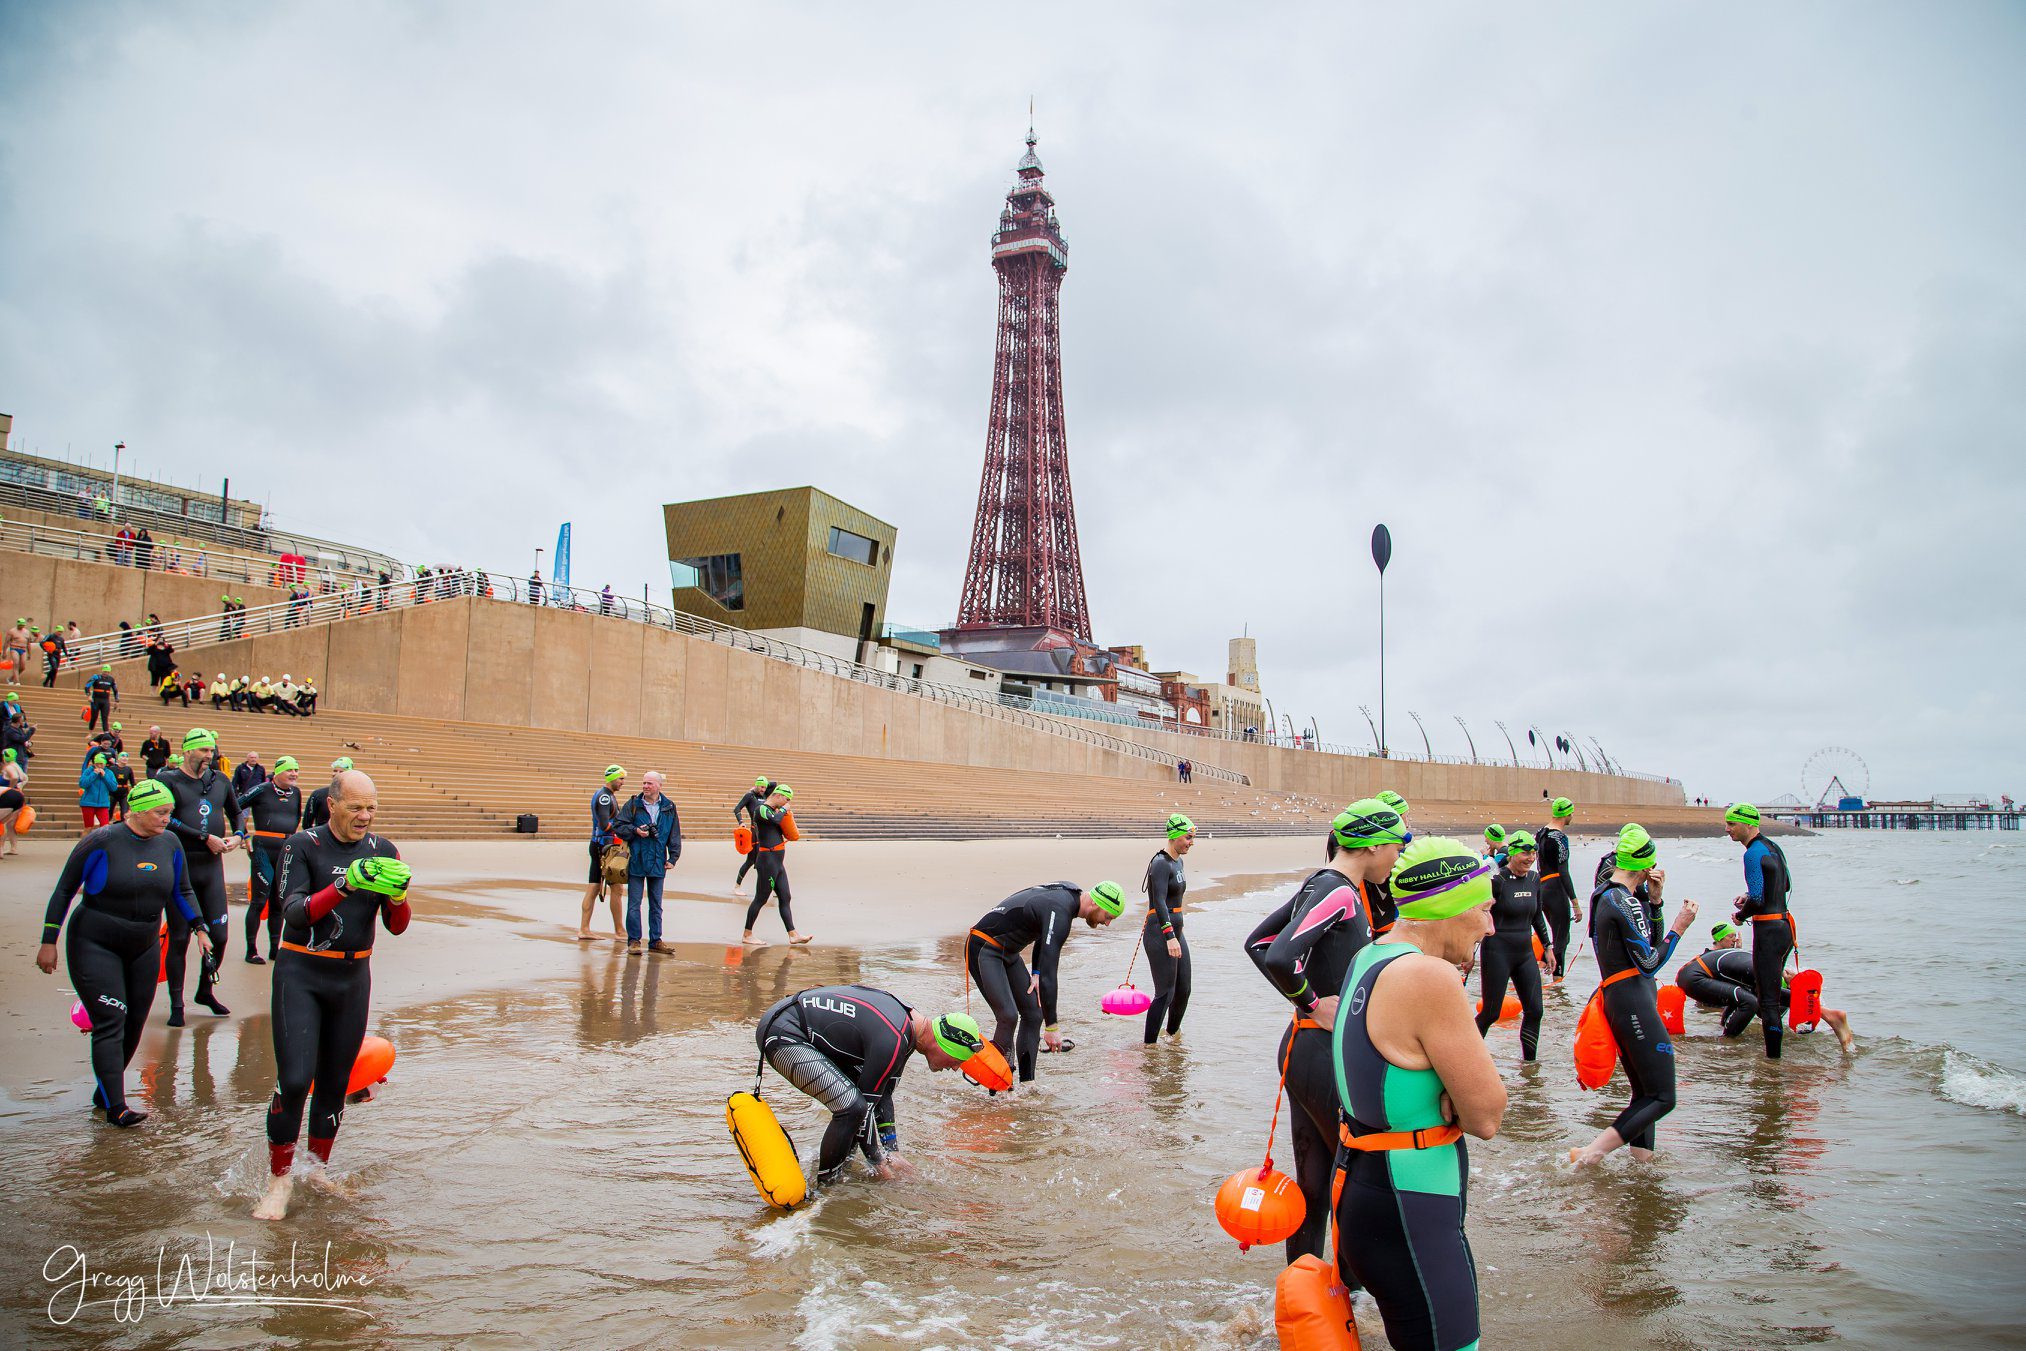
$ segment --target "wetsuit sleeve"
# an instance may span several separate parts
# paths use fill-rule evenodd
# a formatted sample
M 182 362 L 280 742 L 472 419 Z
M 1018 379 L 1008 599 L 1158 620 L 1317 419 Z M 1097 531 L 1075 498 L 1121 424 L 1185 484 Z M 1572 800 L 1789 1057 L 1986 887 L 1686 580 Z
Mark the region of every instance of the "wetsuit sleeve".
M 1264 956 L 1276 938 L 1291 921 L 1300 896 L 1299 892 L 1266 916 L 1245 940 L 1245 953 L 1258 970 L 1272 983 L 1279 987 L 1265 965 Z
M 1747 895 L 1747 901 L 1737 912 L 1741 916 L 1759 913 L 1763 905 L 1765 893 L 1764 862 L 1769 851 L 1760 840 L 1754 839 L 1745 851 L 1743 863 Z
M 1624 909 L 1625 899 L 1639 905 L 1636 899 L 1618 892 L 1605 898 L 1597 907 L 1603 914 L 1600 924 L 1615 929 L 1628 957 L 1642 974 L 1653 975 L 1671 956 L 1680 937 L 1670 929 L 1663 945 L 1657 950 L 1639 934 L 1639 927 L 1633 923 Z
M 1058 970 L 1061 951 L 1075 917 L 1075 908 L 1066 909 L 1060 903 L 1051 903 L 1046 908 L 1041 932 L 1036 939 L 1033 951 L 1033 972 L 1039 979 L 1039 993 L 1045 1026 L 1052 1027 L 1057 1023 Z
M 753 800 L 753 794 L 749 791 L 735 803 L 733 811 L 733 819 L 736 824 L 742 823 L 744 815 L 750 808 Z
M 1150 866 L 1148 877 L 1148 892 L 1150 903 L 1165 935 L 1173 937 L 1173 915 L 1170 903 L 1170 891 L 1173 874 L 1173 865 L 1164 852 Z
M 1551 955 L 1554 949 L 1553 937 L 1546 918 L 1544 907 L 1537 904 L 1532 917 L 1532 927 L 1542 946 L 1543 951 Z
M 883 1161 L 884 1150 L 898 1150 L 898 1138 L 893 1085 L 877 1100 L 869 1116 L 875 1128 L 874 1135 L 880 1150 L 878 1154 L 868 1152 L 867 1157 L 876 1166 Z
M 228 787 L 225 797 L 225 811 L 232 833 L 237 834 L 245 834 L 246 826 L 243 808 L 237 797 Z
M 172 841 L 175 847 L 172 866 L 174 882 L 173 900 L 186 922 L 194 926 L 202 926 L 205 922 L 199 910 L 187 866 L 187 859 L 179 843 Z
M 47 905 L 40 943 L 46 944 L 55 943 L 71 901 L 89 878 L 94 879 L 97 886 L 102 886 L 109 867 L 104 851 L 87 836 L 74 846 L 60 874 Z
M 383 902 L 381 919 L 383 925 L 389 933 L 396 935 L 404 933 L 410 922 L 412 912 L 405 897 L 399 900 L 388 899 Z M 390 845 L 390 853 L 397 861 L 400 857 L 399 850 Z
M 268 784 L 263 782 L 254 785 L 242 794 L 235 794 L 238 807 L 243 811 L 251 808 L 253 801 Z
M 1339 883 L 1306 910 L 1299 920 L 1279 934 L 1262 958 L 1262 968 L 1283 995 L 1305 1012 L 1312 1010 L 1322 994 L 1311 987 L 1304 973 L 1305 958 L 1322 936 L 1341 925 L 1349 925 L 1354 937 L 1354 947 L 1361 948 L 1371 941 L 1369 920 L 1361 906 L 1356 888 L 1347 883 Z

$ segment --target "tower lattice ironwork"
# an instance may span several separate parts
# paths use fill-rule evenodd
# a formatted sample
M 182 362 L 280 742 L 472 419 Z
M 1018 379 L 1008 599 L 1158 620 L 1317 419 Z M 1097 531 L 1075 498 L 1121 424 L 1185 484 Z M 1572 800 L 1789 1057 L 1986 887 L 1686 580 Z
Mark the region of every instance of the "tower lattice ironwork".
M 1088 641 L 1092 631 L 1083 577 L 1068 463 L 1062 391 L 1059 298 L 1068 252 L 1036 152 L 1032 128 L 992 239 L 992 265 L 1000 280 L 994 373 L 986 449 L 973 536 L 957 622 L 958 629 L 1045 626 Z

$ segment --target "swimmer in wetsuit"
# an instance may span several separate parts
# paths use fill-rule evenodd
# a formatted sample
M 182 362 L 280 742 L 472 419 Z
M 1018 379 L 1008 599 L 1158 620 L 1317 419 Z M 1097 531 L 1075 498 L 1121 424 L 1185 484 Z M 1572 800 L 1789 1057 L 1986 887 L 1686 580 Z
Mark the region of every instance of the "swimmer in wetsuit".
M 314 790 L 305 801 L 303 818 L 301 828 L 307 830 L 328 824 L 330 817 L 330 796 L 342 775 L 355 767 L 351 757 L 341 757 L 331 763 L 332 779 L 331 785 Z
M 1014 1059 L 1017 1032 L 1017 1064 L 1021 1083 L 1035 1080 L 1039 1049 L 1045 1040 L 1051 1052 L 1065 1047 L 1057 1027 L 1057 975 L 1061 950 L 1078 918 L 1093 928 L 1108 926 L 1124 909 L 1124 895 L 1117 883 L 1104 880 L 1085 893 L 1071 883 L 1062 882 L 1027 888 L 1009 897 L 987 913 L 969 931 L 966 947 L 967 970 L 997 1018 L 992 1041 L 1009 1060 Z M 1031 944 L 1033 948 L 1032 975 L 1021 953 Z
M 268 1193 L 253 1217 L 277 1221 L 285 1216 L 292 1192 L 292 1167 L 308 1101 L 308 1144 L 316 1165 L 313 1181 L 322 1179 L 340 1126 L 350 1074 L 367 1030 L 371 987 L 369 960 L 379 926 L 398 936 L 412 919 L 406 896 L 412 873 L 391 841 L 370 832 L 377 810 L 377 790 L 370 777 L 347 770 L 329 792 L 330 823 L 294 835 L 285 843 L 278 888 L 284 918 L 281 943 L 273 971 L 271 1004 L 277 1083 L 266 1117 L 271 1176 Z
M 1602 982 L 1598 994 L 1633 1095 L 1625 1110 L 1587 1146 L 1569 1151 L 1571 1160 L 1580 1168 L 1594 1164 L 1619 1147 L 1629 1145 L 1636 1159 L 1651 1159 L 1655 1147 L 1655 1126 L 1676 1104 L 1674 1051 L 1660 1017 L 1653 973 L 1667 961 L 1698 910 L 1694 901 L 1685 901 L 1663 939 L 1656 934 L 1650 907 L 1657 910 L 1665 873 L 1656 867 L 1657 850 L 1647 830 L 1633 822 L 1621 828 L 1611 879 L 1592 896 L 1595 952 Z M 1632 892 L 1644 880 L 1650 900 L 1644 903 Z
M 1399 815 L 1375 799 L 1364 799 L 1349 806 L 1333 820 L 1325 845 L 1327 867 L 1311 875 L 1246 938 L 1246 954 L 1277 991 L 1295 1007 L 1296 1017 L 1277 1047 L 1276 1065 L 1285 1071 L 1296 1178 L 1307 1206 L 1302 1226 L 1285 1241 L 1286 1260 L 1323 1255 L 1330 1215 L 1329 1194 L 1336 1151 L 1338 1114 L 1330 1034 L 1339 1011 L 1339 996 L 1354 956 L 1371 941 L 1371 909 L 1402 850 L 1406 832 Z
M 1531 834 L 1520 830 L 1507 838 L 1506 863 L 1491 875 L 1493 932 L 1480 944 L 1480 983 L 1482 1006 L 1475 1021 L 1481 1035 L 1498 1021 L 1509 981 L 1516 990 L 1522 1006 L 1520 1033 L 1523 1061 L 1535 1062 L 1543 1009 L 1541 967 L 1534 957 L 1533 940 L 1537 935 L 1550 961 L 1552 936 L 1541 908 L 1542 883 L 1532 870 L 1536 852 Z
M 263 965 L 277 954 L 282 918 L 280 898 L 276 890 L 284 844 L 298 830 L 305 806 L 299 786 L 300 767 L 294 757 L 285 755 L 277 759 L 272 777 L 252 785 L 238 801 L 251 829 L 249 899 L 245 923 L 246 963 Z M 267 934 L 267 956 L 260 956 L 258 939 L 263 923 Z
M 757 809 L 773 791 L 774 783 L 764 775 L 756 777 L 753 788 L 743 795 L 735 805 L 733 814 L 735 825 L 740 824 L 744 818 L 749 818 L 756 825 L 758 818 Z M 735 878 L 734 889 L 743 886 L 747 874 L 755 865 L 757 854 L 750 850 L 744 857 Z
M 1167 844 L 1151 858 L 1141 886 L 1149 900 L 1149 910 L 1143 925 L 1142 942 L 1154 983 L 1154 993 L 1145 1017 L 1144 1044 L 1155 1044 L 1164 1023 L 1169 1036 L 1178 1035 L 1192 988 L 1192 964 L 1183 927 L 1182 909 L 1187 885 L 1182 859 L 1193 846 L 1195 827 L 1189 817 L 1176 812 L 1167 819 Z
M 1781 1058 L 1783 1029 L 1779 1010 L 1785 964 L 1796 948 L 1797 932 L 1789 904 L 1791 874 L 1782 848 L 1760 833 L 1760 813 L 1752 803 L 1739 802 L 1725 811 L 1726 833 L 1734 842 L 1745 845 L 1743 864 L 1747 891 L 1735 901 L 1734 918 L 1751 923 L 1755 984 L 1766 1057 Z
M 910 1055 L 919 1050 L 932 1072 L 966 1062 L 985 1043 L 977 1023 L 963 1012 L 932 1019 L 887 992 L 860 985 L 811 988 L 773 1004 L 761 1017 L 755 1034 L 762 1064 L 771 1066 L 796 1089 L 818 1100 L 833 1116 L 820 1147 L 817 1172 L 819 1186 L 839 1181 L 855 1144 L 878 1179 L 906 1176 L 913 1168 L 900 1154 L 893 1094 Z
M 175 799 L 159 782 L 142 781 L 131 792 L 126 820 L 88 833 L 71 852 L 48 903 L 36 965 L 48 975 L 56 970 L 57 940 L 73 897 L 82 889 L 84 898 L 70 918 L 65 944 L 71 981 L 92 1023 L 90 1060 L 96 1085 L 92 1101 L 112 1125 L 125 1128 L 140 1124 L 147 1115 L 126 1106 L 123 1075 L 139 1044 L 157 983 L 159 926 L 165 911 L 174 911 L 196 935 L 200 954 L 208 957 L 211 940 L 189 882 L 182 847 L 167 829 Z
M 1730 1039 L 1741 1035 L 1759 1009 L 1753 954 L 1743 949 L 1739 930 L 1728 921 L 1712 925 L 1712 947 L 1678 969 L 1674 981 L 1698 1005 L 1723 1011 L 1723 1035 Z M 1823 1008 L 1823 1021 L 1830 1025 L 1845 1052 L 1855 1047 L 1847 1016 L 1842 1010 Z M 1785 1017 L 1788 1002 L 1783 989 L 1778 1016 Z
M 175 808 L 168 827 L 185 849 L 187 873 L 211 940 L 209 955 L 200 959 L 200 975 L 193 1001 L 222 1017 L 231 1012 L 216 996 L 215 981 L 229 931 L 225 856 L 241 846 L 243 814 L 227 778 L 211 767 L 216 748 L 216 735 L 204 728 L 192 728 L 184 735 L 182 762 L 165 768 L 154 777 L 174 794 Z M 170 1003 L 169 1026 L 184 1026 L 183 990 L 190 926 L 177 913 L 170 913 L 166 955 L 166 977 Z
M 1556 797 L 1551 804 L 1551 821 L 1537 836 L 1542 911 L 1552 935 L 1554 984 L 1559 985 L 1566 976 L 1568 943 L 1572 924 L 1583 921 L 1583 913 L 1573 882 L 1573 861 L 1566 831 L 1573 821 L 1574 804 L 1568 797 Z M 1596 884 L 1601 885 L 1603 879 L 1601 871 Z
M 1484 855 L 1492 861 L 1495 867 L 1502 867 L 1506 860 L 1506 848 L 1507 832 L 1501 824 L 1493 823 L 1484 829 Z
M 1476 1272 L 1465 1229 L 1469 1167 L 1462 1136 L 1492 1139 L 1502 1120 L 1507 1093 L 1459 989 L 1459 970 L 1489 928 L 1491 864 L 1462 841 L 1418 839 L 1400 857 L 1389 882 L 1400 913 L 1394 938 L 1362 947 L 1352 961 L 1332 1038 L 1342 1149 L 1335 1210 L 1337 1267 L 1345 1280 L 1363 1285 L 1377 1304 L 1390 1345 L 1398 1351 L 1467 1351 L 1480 1345 Z
M 614 842 L 622 842 L 615 828 L 626 778 L 624 767 L 615 763 L 607 766 L 601 785 L 591 800 L 591 827 L 588 850 L 590 863 L 587 889 L 581 903 L 579 941 L 590 941 L 594 938 L 590 925 L 600 893 L 607 895 L 615 939 L 625 939 L 626 932 L 621 913 L 621 886 L 606 881 L 603 862 L 605 852 Z
M 742 943 L 755 944 L 753 928 L 770 897 L 776 901 L 782 923 L 792 945 L 808 945 L 813 937 L 796 930 L 792 919 L 790 886 L 785 864 L 786 835 L 785 826 L 794 789 L 785 784 L 774 784 L 767 798 L 753 808 L 753 854 L 757 875 L 754 897 L 746 913 Z

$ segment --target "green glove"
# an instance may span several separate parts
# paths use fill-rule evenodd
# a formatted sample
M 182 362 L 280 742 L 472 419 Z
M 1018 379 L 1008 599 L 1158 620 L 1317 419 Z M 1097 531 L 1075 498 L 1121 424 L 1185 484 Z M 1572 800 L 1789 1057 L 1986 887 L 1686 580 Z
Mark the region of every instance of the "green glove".
M 397 859 L 378 857 L 357 859 L 349 865 L 345 874 L 345 886 L 347 890 L 373 892 L 395 901 L 403 898 L 413 873 L 407 864 Z

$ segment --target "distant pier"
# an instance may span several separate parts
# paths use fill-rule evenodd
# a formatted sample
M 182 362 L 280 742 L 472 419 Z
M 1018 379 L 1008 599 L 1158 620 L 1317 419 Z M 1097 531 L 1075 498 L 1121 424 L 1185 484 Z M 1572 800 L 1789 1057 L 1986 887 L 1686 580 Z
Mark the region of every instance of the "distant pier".
M 1967 831 L 1986 830 L 2019 831 L 2022 813 L 2018 808 L 1998 809 L 1874 807 L 1848 810 L 1827 808 L 1771 809 L 1764 813 L 1768 817 L 1811 829 Z

